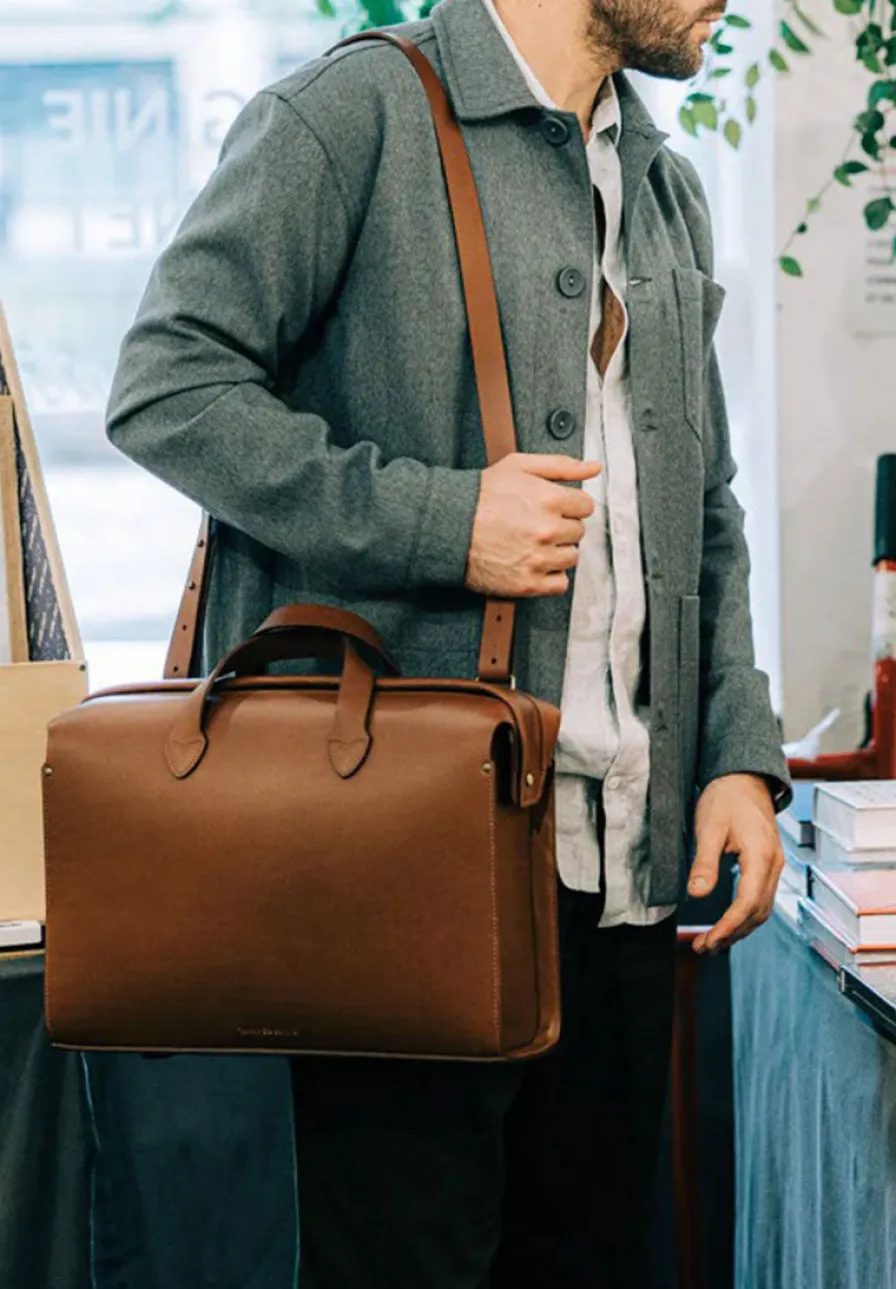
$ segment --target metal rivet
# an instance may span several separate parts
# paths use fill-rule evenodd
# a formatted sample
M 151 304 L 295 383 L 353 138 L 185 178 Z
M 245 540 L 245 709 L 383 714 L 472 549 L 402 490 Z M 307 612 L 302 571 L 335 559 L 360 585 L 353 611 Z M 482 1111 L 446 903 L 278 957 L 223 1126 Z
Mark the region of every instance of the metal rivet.
M 535 781 L 534 773 L 529 772 L 526 775 L 525 779 L 527 786 L 533 786 Z
M 44 776 L 48 777 L 52 776 L 53 772 L 52 768 L 46 764 L 43 768 L 44 770 Z
M 489 761 L 485 763 L 483 763 L 481 768 L 483 773 L 490 774 L 492 770 L 492 765 Z

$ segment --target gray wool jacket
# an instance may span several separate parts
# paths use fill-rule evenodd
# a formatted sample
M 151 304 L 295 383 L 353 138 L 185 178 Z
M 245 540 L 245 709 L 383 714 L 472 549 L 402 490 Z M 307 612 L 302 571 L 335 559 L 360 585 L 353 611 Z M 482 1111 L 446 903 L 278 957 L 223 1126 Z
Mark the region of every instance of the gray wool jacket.
M 205 634 L 204 667 L 254 630 L 274 606 L 301 600 L 339 604 L 364 616 L 381 632 L 406 674 L 472 677 L 476 671 L 483 602 L 463 587 L 484 452 L 452 226 L 429 108 L 416 74 L 398 50 L 371 42 L 316 60 L 252 100 L 225 141 L 219 166 L 155 268 L 135 324 L 124 341 L 108 415 L 108 436 L 123 452 L 206 508 L 217 522 L 217 540 Z M 713 337 L 724 294 L 714 280 L 707 204 L 693 166 L 669 150 L 625 76 L 619 76 L 633 418 L 649 614 L 643 685 L 651 708 L 651 903 L 671 903 L 679 897 L 695 790 L 730 772 L 766 775 L 780 803 L 787 799 L 787 772 L 765 676 L 754 667 L 743 515 L 730 489 L 734 468 Z M 461 123 L 483 206 L 507 351 L 520 451 L 582 456 L 594 218 L 584 141 L 576 116 L 539 108 L 481 0 L 443 0 L 429 19 L 399 28 L 435 63 Z M 513 658 L 519 685 L 558 705 L 561 699 L 571 594 L 521 604 Z M 588 288 L 571 299 L 558 286 L 559 273 L 579 268 Z

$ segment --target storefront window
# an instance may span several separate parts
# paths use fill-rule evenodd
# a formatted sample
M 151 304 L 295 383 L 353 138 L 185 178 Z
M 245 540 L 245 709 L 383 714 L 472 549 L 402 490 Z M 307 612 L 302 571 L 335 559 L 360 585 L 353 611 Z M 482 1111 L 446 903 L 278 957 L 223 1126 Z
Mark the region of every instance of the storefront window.
M 199 517 L 191 504 L 126 461 L 105 441 L 104 410 L 121 340 L 134 314 L 153 263 L 213 167 L 226 130 L 250 95 L 327 47 L 342 34 L 346 16 L 322 17 L 311 0 L 11 0 L 0 0 L 0 295 L 12 331 L 94 685 L 158 675 Z

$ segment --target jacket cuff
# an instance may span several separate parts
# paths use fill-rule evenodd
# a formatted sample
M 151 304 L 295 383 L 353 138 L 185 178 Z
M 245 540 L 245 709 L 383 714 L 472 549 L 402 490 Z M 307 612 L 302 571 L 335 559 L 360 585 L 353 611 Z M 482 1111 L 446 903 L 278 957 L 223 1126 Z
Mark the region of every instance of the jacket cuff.
M 473 524 L 478 503 L 481 483 L 481 472 L 477 470 L 457 470 L 444 467 L 432 467 L 429 489 L 422 510 L 416 544 L 408 568 L 406 579 L 407 588 L 425 585 L 437 585 L 460 588 L 464 586 Z
M 784 810 L 792 801 L 792 786 L 778 726 L 769 701 L 767 679 L 763 673 L 753 668 L 736 668 L 710 684 L 702 730 L 698 783 L 701 791 L 712 781 L 731 774 L 750 774 L 764 779 L 768 785 L 776 811 Z

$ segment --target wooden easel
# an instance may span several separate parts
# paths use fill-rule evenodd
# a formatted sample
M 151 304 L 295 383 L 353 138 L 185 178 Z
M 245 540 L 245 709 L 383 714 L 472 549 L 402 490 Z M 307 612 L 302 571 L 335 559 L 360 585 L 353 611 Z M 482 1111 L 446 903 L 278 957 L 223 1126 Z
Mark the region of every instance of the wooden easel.
M 3 311 L 0 305 L 0 553 L 2 557 L 0 609 L 0 921 L 45 920 L 45 906 L 41 788 L 47 723 L 62 711 L 78 704 L 87 693 L 87 675 L 81 642 L 49 506 L 34 437 Z

